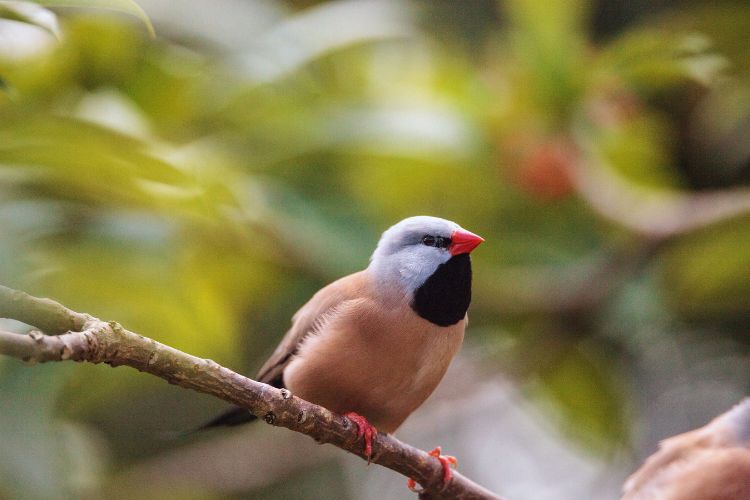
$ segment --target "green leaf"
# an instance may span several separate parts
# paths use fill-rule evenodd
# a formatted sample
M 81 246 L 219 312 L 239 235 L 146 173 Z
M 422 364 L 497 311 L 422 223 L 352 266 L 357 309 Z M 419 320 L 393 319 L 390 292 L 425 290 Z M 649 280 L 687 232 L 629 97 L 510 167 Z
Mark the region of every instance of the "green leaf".
M 640 93 L 650 95 L 669 89 L 688 81 L 709 85 L 727 69 L 729 63 L 726 58 L 715 51 L 710 40 L 701 35 L 684 33 L 672 33 L 651 28 L 646 28 L 628 32 L 607 46 L 595 61 L 594 72 L 607 80 L 614 74 Z
M 747 271 L 750 267 L 750 253 L 746 250 L 750 244 L 750 219 L 745 217 L 706 230 L 683 239 L 666 253 L 664 278 L 669 299 L 674 308 L 685 318 L 701 320 L 726 320 L 732 318 L 746 318 L 750 299 L 750 275 Z
M 9 120 L 0 130 L 0 170 L 15 171 L 20 184 L 32 186 L 48 195 L 53 192 L 62 199 L 86 200 L 108 206 L 126 205 L 166 209 L 182 208 L 188 211 L 211 212 L 215 206 L 205 203 L 207 194 L 203 184 L 189 172 L 176 167 L 149 154 L 148 146 L 140 141 L 81 120 L 48 116 L 42 116 L 18 121 Z
M 155 32 L 150 19 L 143 9 L 135 2 L 131 0 L 39 0 L 35 3 L 49 7 L 95 8 L 116 11 L 135 16 L 141 20 L 146 26 L 150 35 L 155 37 Z
M 671 163 L 673 160 L 669 154 L 669 150 L 676 140 L 667 122 L 657 113 L 641 113 L 618 125 L 597 127 L 596 133 L 603 155 L 611 166 L 630 181 L 642 186 L 665 189 L 680 188 L 680 178 Z
M 255 48 L 242 56 L 241 63 L 248 75 L 258 82 L 271 82 L 291 74 L 308 63 L 353 45 L 378 41 L 404 38 L 411 36 L 414 32 L 410 18 L 410 10 L 392 2 L 327 2 L 305 10 L 286 20 L 259 39 Z M 346 29 L 331 30 L 330 26 L 346 26 Z M 315 35 L 325 32 L 326 36 Z
M 16 21 L 33 25 L 43 29 L 58 38 L 60 37 L 60 32 L 57 17 L 54 13 L 49 10 L 29 2 L 0 2 L 0 18 Z

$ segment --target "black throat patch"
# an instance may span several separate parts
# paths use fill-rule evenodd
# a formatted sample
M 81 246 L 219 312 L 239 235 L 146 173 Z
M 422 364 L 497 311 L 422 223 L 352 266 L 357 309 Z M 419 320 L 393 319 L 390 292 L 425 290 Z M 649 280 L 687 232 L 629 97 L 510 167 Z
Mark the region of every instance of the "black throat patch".
M 439 326 L 450 326 L 464 318 L 471 300 L 471 286 L 472 274 L 469 253 L 452 256 L 448 261 L 440 265 L 432 275 L 416 291 L 410 307 L 421 317 Z

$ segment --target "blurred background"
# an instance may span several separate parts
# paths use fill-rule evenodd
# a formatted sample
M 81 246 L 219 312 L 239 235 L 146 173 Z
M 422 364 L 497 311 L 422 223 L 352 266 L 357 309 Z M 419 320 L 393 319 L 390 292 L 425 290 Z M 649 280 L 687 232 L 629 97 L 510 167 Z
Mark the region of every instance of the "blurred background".
M 426 213 L 450 219 L 487 238 L 474 255 L 474 297 L 464 349 L 436 393 L 398 432 L 398 437 L 425 450 L 438 445 L 459 458 L 461 472 L 510 499 L 617 498 L 624 478 L 667 436 L 698 427 L 748 393 L 750 339 L 750 5 L 744 1 L 608 0 L 399 1 L 151 0 L 94 2 L 0 2 L 0 283 L 66 304 L 252 376 L 284 333 L 294 312 L 322 285 L 365 266 L 382 230 L 404 217 Z M 228 405 L 129 369 L 64 363 L 32 367 L 0 358 L 0 498 L 263 498 L 350 499 L 413 498 L 402 476 L 285 430 L 259 424 L 172 440 L 163 436 L 201 424 Z M 56 4 L 98 4 L 115 10 L 55 8 Z

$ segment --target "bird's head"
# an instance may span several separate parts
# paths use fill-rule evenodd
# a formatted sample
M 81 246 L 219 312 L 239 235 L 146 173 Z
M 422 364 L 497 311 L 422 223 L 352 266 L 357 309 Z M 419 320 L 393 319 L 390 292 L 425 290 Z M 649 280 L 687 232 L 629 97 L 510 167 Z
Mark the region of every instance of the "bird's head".
M 378 285 L 386 287 L 400 286 L 405 295 L 410 296 L 431 277 L 439 267 L 455 257 L 468 254 L 477 246 L 485 240 L 479 236 L 465 230 L 452 221 L 430 216 L 416 216 L 402 220 L 384 232 L 371 258 L 369 269 L 373 274 Z

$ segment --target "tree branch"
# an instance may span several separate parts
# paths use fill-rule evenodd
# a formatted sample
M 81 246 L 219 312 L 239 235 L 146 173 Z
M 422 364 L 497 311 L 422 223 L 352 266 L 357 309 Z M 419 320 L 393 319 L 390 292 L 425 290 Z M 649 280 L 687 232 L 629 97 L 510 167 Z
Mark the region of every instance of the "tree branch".
M 600 215 L 623 226 L 644 237 L 656 241 L 665 240 L 704 228 L 722 221 L 750 213 L 750 188 L 736 188 L 700 193 L 689 193 L 669 192 L 637 186 L 629 182 L 616 172 L 596 150 L 589 140 L 578 134 L 576 143 L 583 153 L 579 161 L 574 165 L 572 180 L 579 195 Z
M 0 285 L 0 318 L 11 318 L 36 327 L 50 334 L 60 334 L 69 331 L 81 331 L 85 323 L 90 319 L 88 315 L 77 313 L 52 300 L 37 298 L 22 292 Z
M 196 357 L 127 330 L 115 322 L 106 322 L 72 311 L 49 299 L 39 299 L 24 293 L 0 286 L 0 317 L 15 319 L 54 334 L 70 331 L 61 335 L 49 336 L 37 331 L 24 335 L 0 330 L 0 353 L 15 357 L 31 363 L 69 360 L 131 367 L 159 377 L 172 384 L 213 395 L 226 401 L 246 408 L 269 424 L 283 427 L 308 435 L 320 443 L 328 443 L 364 458 L 363 447 L 357 436 L 357 429 L 349 420 L 322 407 L 293 396 L 285 389 L 280 390 L 240 375 L 210 360 Z M 406 444 L 387 434 L 379 433 L 374 440 L 372 461 L 416 480 L 424 489 L 419 498 L 495 499 L 499 497 L 456 472 L 444 488 L 442 482 L 442 467 L 438 460 L 423 451 Z

